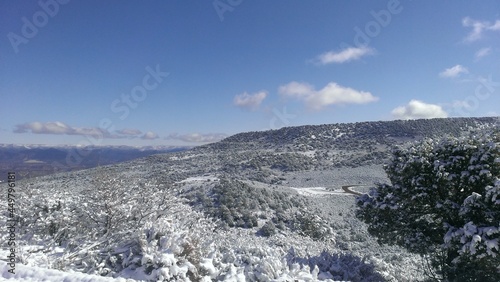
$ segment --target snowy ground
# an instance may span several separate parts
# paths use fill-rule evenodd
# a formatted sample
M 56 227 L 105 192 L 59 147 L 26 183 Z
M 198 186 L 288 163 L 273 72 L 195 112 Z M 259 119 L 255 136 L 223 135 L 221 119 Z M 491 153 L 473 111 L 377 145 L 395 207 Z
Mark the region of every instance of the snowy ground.
M 389 182 L 382 165 L 370 165 L 353 168 L 347 167 L 337 168 L 329 170 L 317 170 L 294 172 L 287 173 L 284 175 L 287 186 L 298 187 L 302 187 L 306 186 L 313 187 L 325 187 L 330 190 L 341 189 L 342 186 L 347 185 L 365 185 L 372 186 L 377 182 L 385 183 Z M 359 192 L 365 192 L 363 187 L 359 187 Z
M 96 275 L 90 275 L 77 272 L 65 272 L 57 270 L 41 268 L 39 267 L 27 266 L 17 263 L 15 267 L 15 274 L 8 272 L 10 268 L 5 261 L 0 261 L 0 268 L 1 272 L 0 281 L 55 281 L 88 282 L 99 282 L 112 281 L 116 282 L 121 281 L 135 281 L 130 279 L 104 277 Z
M 297 191 L 299 195 L 309 196 L 313 196 L 319 197 L 327 195 L 347 195 L 352 196 L 352 194 L 347 193 L 343 190 L 328 190 L 327 191 L 325 187 L 314 187 L 300 188 L 290 187 L 293 189 Z
M 156 239 L 142 243 L 143 258 L 153 257 L 152 261 L 158 261 L 165 265 L 173 266 L 178 264 L 165 264 L 164 255 L 176 253 L 176 262 L 185 261 L 181 254 L 188 236 L 199 245 L 195 249 L 200 259 L 199 270 L 216 268 L 215 277 L 209 278 L 227 281 L 237 281 L 246 268 L 247 282 L 252 275 L 269 275 L 271 281 L 311 281 L 320 277 L 327 278 L 327 270 L 323 273 L 283 261 L 293 248 L 297 258 L 304 262 L 317 263 L 309 256 L 319 258 L 323 249 L 339 255 L 324 265 L 337 265 L 331 272 L 339 281 L 344 277 L 355 277 L 357 271 L 375 266 L 374 270 L 364 274 L 374 277 L 386 276 L 386 280 L 405 281 L 401 276 L 418 274 L 415 258 L 398 248 L 379 246 L 368 234 L 365 226 L 354 217 L 355 197 L 342 190 L 343 185 L 370 184 L 387 179 L 381 166 L 364 166 L 366 167 L 286 172 L 271 171 L 280 181 L 274 184 L 246 179 L 244 173 L 230 175 L 252 187 L 288 193 L 297 198 L 306 196 L 307 209 L 327 220 L 334 233 L 334 241 L 316 241 L 290 231 L 282 231 L 268 238 L 257 235 L 258 228 L 248 229 L 234 228 L 227 230 L 218 229 L 211 220 L 205 227 L 204 218 L 196 217 L 190 206 L 175 198 L 174 193 L 166 199 L 172 202 L 171 212 L 165 213 L 163 226 L 157 220 L 137 231 L 137 238 L 157 238 L 147 235 L 150 231 L 164 234 L 162 241 L 165 246 L 158 250 Z M 172 185 L 173 190 L 192 192 L 205 191 L 219 183 L 220 171 L 204 169 L 215 164 L 200 162 L 214 159 L 209 155 L 200 157 L 194 156 L 181 162 L 174 161 L 162 162 L 153 158 L 90 170 L 44 177 L 18 182 L 19 187 L 31 187 L 25 197 L 25 206 L 44 205 L 54 210 L 58 199 L 65 199 L 62 211 L 70 211 L 86 199 L 84 192 L 99 179 L 119 179 L 115 183 L 127 195 L 134 195 L 132 204 L 137 203 L 142 208 L 148 207 L 142 200 L 141 188 L 151 192 L 144 200 L 154 199 L 163 194 L 154 189 L 155 185 Z M 60 257 L 61 250 L 54 248 L 47 253 L 39 252 L 29 254 L 24 244 L 25 255 L 22 259 L 30 265 L 16 264 L 16 275 L 9 274 L 6 262 L 0 262 L 2 273 L 0 281 L 135 281 L 129 279 L 156 281 L 156 279 L 147 279 L 145 272 L 148 261 L 141 262 L 141 266 L 129 273 L 132 268 L 113 273 L 124 278 L 116 279 L 79 273 L 59 271 L 60 267 L 55 263 L 55 257 Z M 65 214 L 51 210 L 49 220 L 59 220 Z M 96 248 L 93 252 L 94 258 L 99 259 L 102 252 Z M 86 262 L 87 254 L 82 254 L 78 259 Z M 68 264 L 63 267 L 68 270 L 78 268 Z M 207 259 L 213 259 L 213 268 L 209 265 Z M 128 206 L 119 206 L 119 211 L 124 211 Z M 6 257 L 5 252 L 0 250 L 0 257 Z M 266 281 L 256 277 L 253 281 Z M 36 222 L 41 229 L 43 222 Z M 121 248 L 121 240 L 115 248 Z M 6 208 L 3 200 L 0 207 Z M 353 281 L 364 281 L 359 279 L 349 279 Z M 31 214 L 26 214 L 25 218 L 30 218 Z M 360 186 L 353 189 L 361 191 Z
M 187 154 L 180 157 L 176 156 L 171 156 L 169 159 L 173 161 L 181 160 L 185 160 L 193 158 L 196 155 L 191 154 Z
M 190 177 L 181 181 L 175 183 L 182 183 L 199 182 L 216 181 L 220 181 L 218 180 L 220 179 L 212 175 L 203 175 L 205 176 L 191 177 Z
M 297 153 L 310 157 L 314 157 L 314 156 L 316 152 L 316 150 L 313 150 L 304 152 L 300 151 L 297 151 Z

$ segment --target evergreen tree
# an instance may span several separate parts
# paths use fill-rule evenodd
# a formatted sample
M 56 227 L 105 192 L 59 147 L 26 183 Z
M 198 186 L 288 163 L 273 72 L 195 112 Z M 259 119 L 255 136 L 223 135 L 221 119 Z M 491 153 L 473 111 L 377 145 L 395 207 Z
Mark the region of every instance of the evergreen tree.
M 500 281 L 500 254 L 499 249 L 500 229 L 500 135 L 498 131 L 487 133 L 475 133 L 463 138 L 448 138 L 438 141 L 429 139 L 408 148 L 395 151 L 391 163 L 385 168 L 391 184 L 379 184 L 368 193 L 357 199 L 357 217 L 368 224 L 368 231 L 376 237 L 380 243 L 403 246 L 412 252 L 425 256 L 430 263 L 429 273 L 432 277 L 452 281 Z

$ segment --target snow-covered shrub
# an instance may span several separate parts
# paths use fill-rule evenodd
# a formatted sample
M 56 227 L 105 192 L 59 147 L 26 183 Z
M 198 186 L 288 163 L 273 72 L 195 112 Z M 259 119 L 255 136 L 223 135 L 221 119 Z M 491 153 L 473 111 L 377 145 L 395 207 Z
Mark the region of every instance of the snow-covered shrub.
M 357 217 L 368 224 L 368 231 L 377 238 L 380 243 L 400 245 L 415 253 L 422 254 L 431 259 L 434 274 L 451 280 L 472 281 L 500 281 L 500 254 L 498 245 L 500 238 L 500 202 L 498 198 L 500 182 L 500 135 L 499 131 L 482 133 L 475 131 L 470 136 L 459 138 L 446 138 L 442 140 L 426 140 L 408 148 L 395 151 L 391 163 L 385 168 L 391 184 L 380 184 L 369 192 L 357 199 Z
M 267 221 L 262 227 L 260 230 L 261 235 L 265 236 L 266 237 L 272 236 L 272 235 L 276 234 L 276 228 L 272 221 Z
M 296 217 L 296 221 L 297 221 L 299 225 L 298 230 L 300 234 L 310 237 L 317 240 L 334 240 L 332 228 L 329 226 L 328 222 L 317 215 L 309 212 L 301 212 L 297 213 Z
M 362 259 L 349 253 L 334 253 L 323 251 L 320 255 L 305 258 L 296 255 L 292 248 L 287 255 L 287 261 L 289 265 L 297 264 L 302 265 L 306 265 L 313 273 L 316 268 L 315 274 L 319 279 L 330 279 L 346 281 L 385 281 L 386 279 L 376 271 L 375 265 L 366 257 Z
M 103 236 L 99 239 L 94 241 L 89 239 L 81 246 L 66 253 L 55 262 L 59 264 L 64 264 L 66 268 L 75 269 L 85 273 L 107 276 L 131 278 L 149 281 L 195 281 L 201 278 L 199 271 L 202 255 L 202 250 L 206 247 L 200 244 L 206 230 L 214 229 L 215 224 L 209 220 L 204 219 L 202 215 L 191 211 L 190 206 L 177 202 L 170 207 L 170 215 L 153 221 L 148 221 L 140 228 L 131 229 L 128 233 L 122 232 L 108 236 Z
M 333 233 L 327 221 L 318 216 L 316 212 L 306 208 L 307 202 L 305 198 L 297 197 L 293 194 L 261 188 L 254 187 L 241 181 L 233 179 L 221 178 L 220 182 L 204 193 L 199 191 L 198 192 L 184 195 L 189 199 L 191 204 L 213 218 L 219 219 L 230 227 L 236 227 L 249 228 L 258 227 L 257 215 L 265 215 L 270 217 L 272 222 L 268 221 L 265 226 L 261 226 L 261 234 L 265 236 L 269 236 L 277 232 L 275 227 L 279 227 L 280 230 L 288 229 L 317 240 L 327 240 L 333 238 Z

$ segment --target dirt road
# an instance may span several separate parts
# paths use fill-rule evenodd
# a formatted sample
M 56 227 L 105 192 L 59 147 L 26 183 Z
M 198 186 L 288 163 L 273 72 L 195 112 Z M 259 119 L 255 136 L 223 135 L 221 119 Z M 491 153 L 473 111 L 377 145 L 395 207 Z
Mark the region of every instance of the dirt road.
M 344 185 L 346 186 L 342 186 L 342 189 L 347 193 L 352 194 L 358 196 L 362 195 L 362 193 L 351 190 L 350 188 L 353 187 L 362 186 L 366 186 L 364 185 Z

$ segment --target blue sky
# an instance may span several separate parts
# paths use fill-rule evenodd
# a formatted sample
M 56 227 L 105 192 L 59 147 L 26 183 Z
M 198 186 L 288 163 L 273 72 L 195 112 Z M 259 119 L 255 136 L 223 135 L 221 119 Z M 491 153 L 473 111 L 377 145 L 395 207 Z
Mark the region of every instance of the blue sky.
M 205 1 L 92 1 L 58 0 L 23 1 L 0 1 L 0 102 L 0 143 L 36 144 L 133 145 L 195 145 L 213 141 L 239 132 L 275 129 L 286 126 L 416 118 L 500 115 L 500 1 L 294 1 L 225 0 Z

